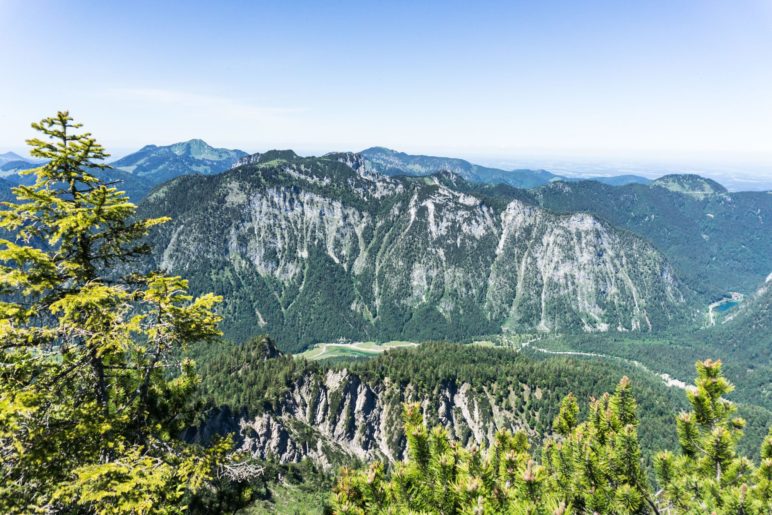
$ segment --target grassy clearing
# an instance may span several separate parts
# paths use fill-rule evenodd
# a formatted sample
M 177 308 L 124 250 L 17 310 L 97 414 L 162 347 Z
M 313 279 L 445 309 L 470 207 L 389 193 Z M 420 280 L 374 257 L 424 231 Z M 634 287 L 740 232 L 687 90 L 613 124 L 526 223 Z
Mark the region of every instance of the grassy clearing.
M 239 515 L 275 514 L 322 514 L 329 501 L 329 492 L 325 490 L 316 491 L 312 489 L 294 485 L 279 484 L 271 487 L 271 500 L 257 500 L 253 505 L 238 512 Z
M 405 341 L 391 341 L 386 343 L 366 342 L 338 343 L 320 343 L 302 353 L 295 355 L 311 361 L 343 357 L 372 357 L 392 349 L 418 346 L 418 343 Z
M 490 340 L 476 340 L 478 341 L 474 341 L 470 344 L 478 347 L 482 347 L 489 348 L 497 347 L 496 343 Z

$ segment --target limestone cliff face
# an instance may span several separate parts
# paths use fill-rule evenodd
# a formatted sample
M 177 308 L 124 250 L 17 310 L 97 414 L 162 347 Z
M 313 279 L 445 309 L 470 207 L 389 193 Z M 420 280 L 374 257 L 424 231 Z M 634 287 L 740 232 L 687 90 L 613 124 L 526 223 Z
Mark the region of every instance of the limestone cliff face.
M 444 425 L 453 437 L 468 446 L 489 444 L 498 429 L 523 429 L 536 436 L 531 426 L 539 418 L 538 410 L 542 392 L 521 384 L 521 390 L 495 395 L 487 388 L 475 390 L 467 383 L 438 385 L 435 395 L 419 397 L 411 385 L 401 387 L 386 381 L 371 384 L 346 370 L 329 370 L 322 376 L 309 374 L 299 379 L 287 393 L 274 411 L 252 414 L 246 412 L 234 413 L 226 408 L 212 411 L 204 424 L 186 434 L 188 440 L 208 441 L 214 434 L 234 434 L 240 449 L 258 458 L 278 460 L 283 463 L 293 463 L 308 458 L 324 467 L 330 467 L 351 459 L 367 460 L 380 459 L 391 461 L 402 460 L 405 450 L 405 441 L 402 429 L 401 412 L 403 402 L 420 402 L 427 422 Z
M 182 178 L 153 193 L 142 207 L 146 213 L 171 215 L 174 219 L 156 234 L 157 263 L 165 269 L 191 277 L 194 287 L 225 294 L 231 334 L 241 336 L 266 331 L 291 348 L 339 337 L 364 338 L 398 338 L 445 337 L 451 338 L 497 332 L 503 327 L 517 330 L 562 331 L 652 330 L 663 327 L 683 308 L 684 296 L 668 264 L 652 246 L 585 213 L 559 215 L 512 197 L 496 204 L 469 192 L 457 176 L 449 175 L 415 178 L 385 177 L 370 172 L 357 154 L 339 154 L 316 158 L 300 158 L 278 153 L 246 158 L 242 166 L 219 176 Z

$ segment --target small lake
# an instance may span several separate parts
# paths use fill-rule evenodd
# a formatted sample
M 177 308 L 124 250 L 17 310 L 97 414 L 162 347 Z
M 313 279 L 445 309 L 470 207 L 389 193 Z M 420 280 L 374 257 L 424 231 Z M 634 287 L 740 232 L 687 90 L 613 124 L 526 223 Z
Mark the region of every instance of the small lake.
M 715 307 L 715 310 L 722 313 L 727 311 L 733 308 L 739 304 L 739 302 L 734 300 L 728 300 L 724 302 Z

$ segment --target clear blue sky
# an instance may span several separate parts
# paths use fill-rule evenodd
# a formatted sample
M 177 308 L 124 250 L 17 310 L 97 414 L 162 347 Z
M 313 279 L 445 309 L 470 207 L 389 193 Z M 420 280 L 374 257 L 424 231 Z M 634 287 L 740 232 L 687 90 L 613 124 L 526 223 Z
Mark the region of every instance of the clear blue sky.
M 396 1 L 261 2 L 81 1 L 0 0 L 0 149 L 21 149 L 31 121 L 66 107 L 117 154 L 150 143 L 166 144 L 199 136 L 214 145 L 257 151 L 280 146 L 310 153 L 383 145 L 412 152 L 439 153 L 505 162 L 582 159 L 603 162 L 646 161 L 697 166 L 729 163 L 772 176 L 772 0 L 552 1 L 512 2 Z

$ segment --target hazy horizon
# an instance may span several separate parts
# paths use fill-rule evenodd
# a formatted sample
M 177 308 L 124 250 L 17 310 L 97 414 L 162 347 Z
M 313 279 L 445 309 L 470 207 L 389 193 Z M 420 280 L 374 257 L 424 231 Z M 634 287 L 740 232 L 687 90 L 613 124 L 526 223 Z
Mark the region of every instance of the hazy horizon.
M 170 3 L 134 2 L 130 4 L 7 0 L 0 2 L 0 68 L 6 71 L 0 93 L 7 100 L 0 114 L 0 151 L 25 152 L 24 139 L 33 134 L 28 124 L 59 109 L 68 109 L 117 157 L 151 143 L 163 145 L 199 137 L 214 146 L 256 151 L 291 147 L 303 155 L 383 146 L 410 153 L 459 157 L 480 164 L 511 168 L 544 168 L 559 173 L 631 173 L 692 172 L 752 184 L 772 184 L 772 67 L 766 65 L 772 52 L 772 3 L 765 0 L 648 2 L 644 5 L 597 1 L 578 4 L 564 0 L 538 3 L 482 2 L 472 6 L 447 2 L 401 3 L 340 2 L 333 5 L 223 2 L 214 7 L 200 1 L 187 2 L 184 9 Z M 68 37 L 61 41 L 61 27 L 67 27 Z M 63 59 L 58 55 L 61 45 L 68 49 Z

